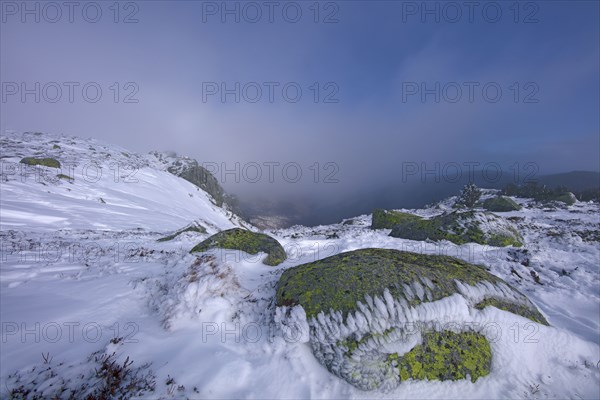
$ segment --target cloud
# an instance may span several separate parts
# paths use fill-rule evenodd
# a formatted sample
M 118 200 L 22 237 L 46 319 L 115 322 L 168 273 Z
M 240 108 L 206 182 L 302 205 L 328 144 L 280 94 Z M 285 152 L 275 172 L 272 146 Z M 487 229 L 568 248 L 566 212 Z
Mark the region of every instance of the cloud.
M 563 8 L 546 3 L 541 24 L 515 24 L 509 20 L 496 24 L 421 24 L 418 19 L 408 24 L 401 23 L 400 8 L 381 4 L 365 6 L 361 3 L 341 4 L 339 24 L 315 24 L 310 18 L 299 23 L 222 24 L 217 20 L 202 24 L 201 3 L 147 3 L 142 3 L 139 24 L 30 24 L 10 23 L 2 24 L 2 80 L 20 82 L 97 82 L 103 88 L 103 100 L 95 104 L 84 101 L 49 103 L 11 101 L 1 105 L 1 129 L 36 130 L 95 137 L 139 151 L 170 149 L 205 161 L 228 165 L 272 162 L 301 164 L 305 180 L 293 185 L 281 178 L 275 182 L 227 184 L 228 189 L 249 194 L 267 194 L 273 198 L 301 196 L 333 202 L 360 191 L 367 192 L 396 181 L 403 162 L 437 162 L 492 161 L 504 163 L 535 161 L 546 171 L 598 168 L 598 49 L 598 22 L 590 17 L 598 5 Z M 252 104 L 244 98 L 237 104 L 229 94 L 223 104 L 218 94 L 205 101 L 202 90 L 205 82 L 225 83 L 229 88 L 254 82 L 264 89 L 261 100 Z M 429 93 L 422 102 L 420 92 L 406 97 L 407 83 L 432 89 L 438 82 L 443 93 L 439 102 Z M 502 100 L 496 103 L 483 99 L 482 86 L 491 82 L 502 87 Z M 297 104 L 286 100 L 281 90 L 287 82 L 301 86 L 303 96 Z M 329 171 L 323 166 L 335 162 L 337 185 L 314 184 L 315 162 L 320 182 Z M 123 103 L 126 82 L 136 83 L 138 103 Z M 267 101 L 266 82 L 278 82 L 275 102 Z M 460 102 L 448 101 L 455 83 L 463 90 Z M 474 101 L 469 101 L 466 82 L 477 82 Z M 119 84 L 118 102 L 112 101 L 114 82 Z M 524 98 L 532 93 L 539 103 L 524 103 Z M 323 102 L 331 94 L 339 103 Z

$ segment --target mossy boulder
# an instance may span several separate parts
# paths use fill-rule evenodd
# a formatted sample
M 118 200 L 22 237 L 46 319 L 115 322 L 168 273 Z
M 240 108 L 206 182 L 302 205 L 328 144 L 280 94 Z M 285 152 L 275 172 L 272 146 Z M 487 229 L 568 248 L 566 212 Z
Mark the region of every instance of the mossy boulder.
M 447 240 L 456 244 L 475 243 L 500 247 L 510 246 L 521 247 L 523 239 L 513 224 L 491 213 L 475 211 L 456 211 L 430 218 L 422 218 L 414 215 L 395 225 L 390 233 L 392 237 L 421 241 L 426 240 L 440 241 Z
M 371 229 L 391 229 L 400 224 L 404 224 L 413 221 L 421 219 L 421 217 L 407 213 L 397 211 L 380 209 L 375 209 L 372 214 L 372 220 Z
M 22 159 L 21 158 L 20 163 L 21 163 L 32 166 L 38 165 L 47 167 L 56 168 L 60 168 L 61 166 L 60 162 L 57 160 L 53 158 L 40 158 L 30 157 L 26 157 Z
M 501 196 L 491 198 L 487 199 L 483 202 L 483 208 L 488 211 L 495 212 L 502 212 L 517 211 L 521 209 L 521 206 L 509 197 Z
M 281 276 L 276 290 L 277 320 L 282 326 L 303 325 L 297 322 L 298 306 L 302 310 L 309 333 L 309 340 L 315 357 L 333 373 L 362 389 L 390 388 L 407 379 L 453 380 L 469 378 L 473 381 L 489 373 L 492 355 L 485 333 L 468 324 L 432 322 L 457 320 L 488 306 L 494 306 L 540 323 L 547 324 L 545 318 L 524 295 L 483 268 L 452 257 L 420 254 L 395 250 L 371 248 L 342 253 L 320 260 L 288 269 Z
M 238 228 L 235 228 L 220 232 L 210 237 L 194 247 L 190 252 L 203 252 L 213 248 L 219 248 L 236 250 L 240 250 L 250 254 L 256 254 L 263 251 L 269 255 L 263 261 L 266 265 L 275 266 L 284 261 L 287 257 L 285 251 L 279 242 L 275 239 L 265 234 L 254 232 L 247 230 Z
M 567 205 L 573 205 L 577 201 L 576 197 L 573 193 L 569 192 L 558 194 L 557 194 L 553 196 L 548 201 L 561 202 Z
M 185 227 L 178 230 L 171 234 L 164 237 L 160 238 L 156 241 L 161 242 L 169 241 L 174 239 L 181 234 L 185 232 L 189 232 L 206 233 L 206 229 L 201 224 L 197 222 L 193 222 Z
M 472 286 L 483 282 L 507 284 L 481 267 L 450 256 L 431 255 L 388 249 L 367 248 L 338 254 L 324 259 L 287 269 L 280 278 L 277 291 L 277 304 L 285 306 L 302 305 L 308 318 L 317 316 L 318 312 L 341 311 L 344 317 L 351 311 L 356 309 L 357 301 L 363 301 L 368 296 L 382 295 L 386 288 L 394 298 L 403 297 L 411 307 L 426 301 L 435 301 L 458 292 L 456 281 Z M 410 283 L 426 279 L 421 295 L 410 289 Z M 529 301 L 515 303 L 529 307 L 539 320 L 544 318 Z

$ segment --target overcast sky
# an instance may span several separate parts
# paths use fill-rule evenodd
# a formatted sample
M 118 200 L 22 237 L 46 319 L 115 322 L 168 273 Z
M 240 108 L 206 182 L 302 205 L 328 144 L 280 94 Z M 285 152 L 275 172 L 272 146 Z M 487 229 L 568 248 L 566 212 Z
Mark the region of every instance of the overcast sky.
M 511 165 L 535 162 L 541 174 L 573 170 L 598 170 L 600 148 L 599 105 L 599 3 L 595 1 L 477 2 L 340 1 L 336 2 L 252 2 L 152 1 L 122 2 L 117 10 L 111 2 L 79 2 L 67 7 L 61 2 L 2 2 L 1 49 L 1 130 L 40 131 L 96 138 L 137 151 L 170 150 L 234 169 L 235 162 L 263 164 L 263 184 L 268 170 L 264 163 L 279 162 L 274 171 L 289 162 L 301 165 L 305 184 L 292 186 L 276 175 L 269 193 L 303 191 L 340 194 L 390 181 L 400 176 L 403 162 L 427 166 L 497 162 L 507 172 Z M 340 182 L 332 185 L 322 183 L 328 177 Z M 243 190 L 232 186 L 231 177 L 225 186 L 234 191 Z M 264 185 L 248 185 L 264 191 Z M 320 171 L 315 185 L 315 168 Z

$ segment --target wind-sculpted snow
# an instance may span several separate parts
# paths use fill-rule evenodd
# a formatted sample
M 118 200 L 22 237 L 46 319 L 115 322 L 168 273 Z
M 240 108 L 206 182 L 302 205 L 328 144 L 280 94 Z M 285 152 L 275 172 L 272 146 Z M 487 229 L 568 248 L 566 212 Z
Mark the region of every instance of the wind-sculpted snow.
M 423 341 L 423 331 L 480 332 L 484 327 L 466 326 L 471 314 L 477 312 L 475 306 L 487 299 L 495 299 L 500 304 L 515 305 L 509 311 L 526 311 L 525 316 L 545 323 L 545 319 L 527 298 L 498 278 L 477 267 L 449 257 L 429 256 L 383 249 L 365 249 L 341 254 L 289 269 L 281 276 L 277 291 L 278 321 L 285 326 L 298 326 L 300 332 L 305 325 L 298 318 L 300 306 L 306 312 L 310 334 L 310 341 L 315 357 L 332 372 L 361 389 L 394 388 L 403 378 L 399 368 L 407 352 Z M 453 365 L 464 376 L 467 372 L 474 381 L 481 375 L 489 372 L 490 357 L 479 355 L 476 347 L 468 355 L 481 361 L 465 369 L 460 360 L 446 360 L 448 364 L 444 373 Z M 422 365 L 430 378 L 445 379 L 445 375 L 427 371 L 428 365 Z
M 188 258 L 181 261 L 191 263 L 183 274 L 173 276 L 168 274 L 147 284 L 149 291 L 149 306 L 160 315 L 163 325 L 168 329 L 175 329 L 179 322 L 197 318 L 204 308 L 210 308 L 233 309 L 235 304 L 239 302 L 242 297 L 249 295 L 248 291 L 242 288 L 230 264 L 220 261 L 214 254 L 205 254 L 192 260 Z M 235 310 L 230 313 L 229 318 L 234 314 Z

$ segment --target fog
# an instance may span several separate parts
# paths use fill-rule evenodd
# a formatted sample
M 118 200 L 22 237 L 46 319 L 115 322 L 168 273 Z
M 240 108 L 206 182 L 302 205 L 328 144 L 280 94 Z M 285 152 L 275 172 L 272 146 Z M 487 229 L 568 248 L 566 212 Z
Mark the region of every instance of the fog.
M 599 170 L 599 6 L 597 2 L 531 2 L 512 10 L 504 1 L 470 10 L 467 3 L 455 2 L 455 10 L 433 1 L 426 10 L 421 2 L 326 2 L 315 4 L 307 2 L 252 2 L 151 2 L 120 3 L 117 10 L 108 3 L 81 3 L 71 11 L 59 2 L 49 7 L 42 3 L 3 2 L 0 34 L 2 95 L 0 130 L 39 131 L 95 138 L 137 151 L 169 150 L 198 159 L 214 172 L 227 191 L 255 201 L 289 201 L 309 207 L 338 208 L 354 199 L 385 198 L 386 190 L 406 191 L 405 199 L 419 198 L 416 184 L 433 183 L 445 194 L 444 184 L 462 182 L 475 172 L 485 183 L 574 170 Z

